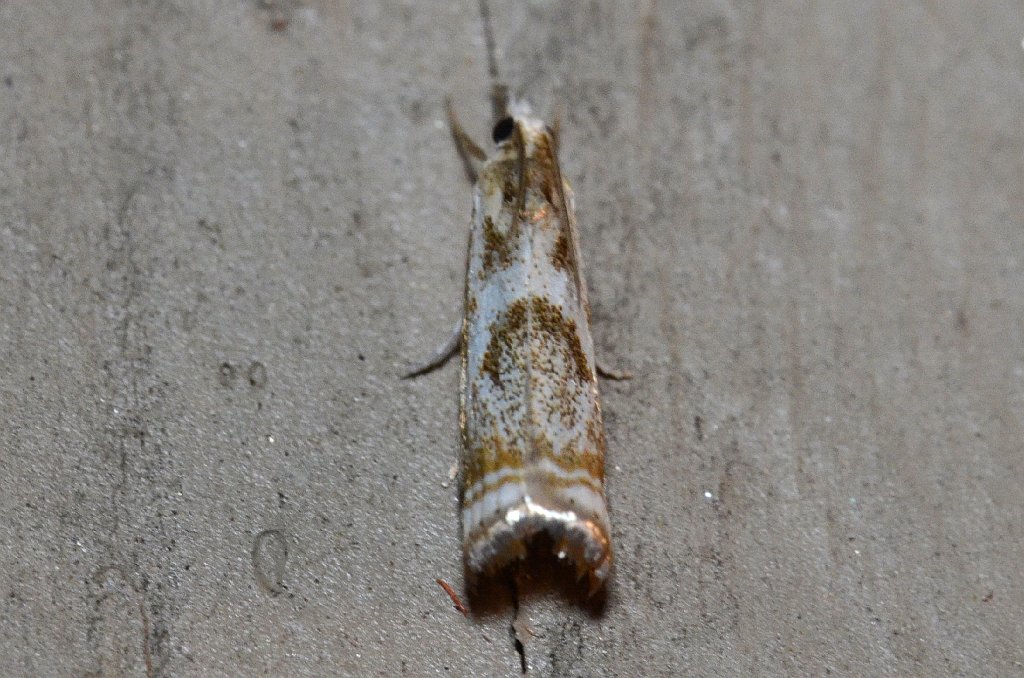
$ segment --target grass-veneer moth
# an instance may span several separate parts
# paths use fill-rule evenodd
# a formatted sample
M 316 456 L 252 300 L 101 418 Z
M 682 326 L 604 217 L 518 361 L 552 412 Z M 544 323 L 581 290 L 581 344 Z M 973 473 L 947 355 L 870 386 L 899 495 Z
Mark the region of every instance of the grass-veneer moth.
M 590 328 L 590 308 L 583 273 L 573 194 L 559 167 L 557 132 L 534 115 L 523 101 L 509 104 L 506 87 L 493 84 L 493 149 L 487 154 L 459 125 L 449 102 L 447 109 L 452 135 L 474 189 L 462 320 L 449 341 L 432 359 L 405 376 L 416 376 L 441 365 L 461 347 L 461 495 L 464 560 L 470 584 L 479 575 L 492 576 L 526 556 L 534 537 L 544 532 L 558 559 L 570 561 L 580 579 L 586 575 L 590 595 L 604 588 L 613 560 L 605 492 L 605 436 L 596 375 L 625 379 L 627 375 L 598 368 Z M 492 84 L 498 76 L 485 6 L 482 2 Z
M 461 396 L 460 400 L 462 529 L 465 565 L 469 576 L 494 575 L 516 560 L 524 558 L 534 535 L 546 533 L 558 559 L 569 559 L 580 577 L 587 576 L 591 594 L 603 588 L 612 566 L 610 525 L 604 489 L 605 437 L 597 380 L 598 369 L 590 329 L 590 308 L 584 279 L 572 191 L 562 175 L 557 156 L 557 134 L 520 102 L 506 104 L 502 88 L 495 88 L 496 111 L 505 111 L 493 128 L 494 149 L 488 155 L 467 136 L 448 107 L 453 137 L 474 185 L 472 216 L 467 263 L 463 318 L 451 340 L 433 359 L 406 375 L 411 377 L 439 366 L 461 346 Z M 616 379 L 627 375 L 607 373 Z

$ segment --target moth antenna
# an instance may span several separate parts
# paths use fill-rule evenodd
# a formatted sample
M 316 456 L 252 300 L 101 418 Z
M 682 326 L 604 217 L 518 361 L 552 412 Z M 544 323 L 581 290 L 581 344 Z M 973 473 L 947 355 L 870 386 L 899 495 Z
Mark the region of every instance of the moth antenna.
M 564 104 L 560 99 L 556 104 L 550 129 L 554 151 L 557 159 L 558 153 L 560 149 L 561 133 L 561 124 L 564 111 Z
M 491 98 L 493 123 L 496 123 L 507 115 L 508 109 L 508 86 L 501 81 L 498 70 L 494 37 L 489 6 L 486 0 L 480 0 L 479 3 L 488 62 L 488 72 L 491 83 Z

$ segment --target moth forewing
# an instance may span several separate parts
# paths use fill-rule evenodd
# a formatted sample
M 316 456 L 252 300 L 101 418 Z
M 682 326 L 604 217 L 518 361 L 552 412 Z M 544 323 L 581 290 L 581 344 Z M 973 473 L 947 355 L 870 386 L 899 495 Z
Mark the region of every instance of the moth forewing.
M 523 106 L 511 106 L 511 115 L 494 126 L 495 149 L 480 168 L 475 186 L 466 283 L 462 349 L 461 423 L 463 443 L 462 470 L 463 537 L 466 566 L 471 574 L 494 573 L 525 554 L 532 536 L 547 532 L 559 558 L 570 559 L 580 576 L 588 575 L 591 593 L 602 587 L 609 574 L 612 560 L 609 521 L 604 492 L 605 439 L 596 378 L 596 365 L 571 192 L 561 176 L 553 132 Z

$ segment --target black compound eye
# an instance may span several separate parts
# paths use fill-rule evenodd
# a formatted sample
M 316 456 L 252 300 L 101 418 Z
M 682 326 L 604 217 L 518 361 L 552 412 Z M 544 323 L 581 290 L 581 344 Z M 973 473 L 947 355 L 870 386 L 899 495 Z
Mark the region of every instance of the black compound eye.
M 496 123 L 492 133 L 492 137 L 495 143 L 501 143 L 510 137 L 515 127 L 514 119 L 510 117 L 506 117 Z

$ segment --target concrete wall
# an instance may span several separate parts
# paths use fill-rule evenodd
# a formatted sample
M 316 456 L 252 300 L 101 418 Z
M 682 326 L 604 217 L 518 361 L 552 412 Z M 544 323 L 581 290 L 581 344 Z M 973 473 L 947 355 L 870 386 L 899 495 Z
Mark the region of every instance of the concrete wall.
M 464 619 L 433 580 L 462 584 L 456 489 L 448 473 L 457 460 L 456 367 L 403 383 L 395 374 L 440 343 L 458 314 L 470 193 L 443 122 L 442 98 L 450 93 L 471 133 L 487 138 L 487 82 L 480 20 L 475 2 L 44 0 L 0 4 L 0 675 L 513 675 L 520 671 L 508 606 Z M 1024 673 L 1024 413 L 1024 7 L 1018 2 L 537 1 L 492 4 L 499 59 L 508 79 L 544 113 L 563 110 L 563 168 L 576 189 L 599 355 L 637 378 L 603 385 L 609 444 L 608 486 L 618 558 L 613 590 L 598 616 L 549 593 L 522 597 L 516 629 L 530 671 L 538 675 L 1010 675 Z

